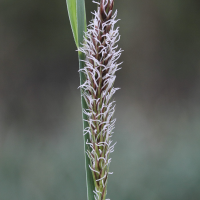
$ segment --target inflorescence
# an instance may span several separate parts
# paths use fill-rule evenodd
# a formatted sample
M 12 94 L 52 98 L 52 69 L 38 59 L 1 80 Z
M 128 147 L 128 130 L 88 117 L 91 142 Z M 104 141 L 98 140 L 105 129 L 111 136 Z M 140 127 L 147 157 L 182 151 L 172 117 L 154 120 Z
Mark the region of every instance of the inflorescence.
M 78 49 L 85 54 L 85 67 L 79 71 L 85 74 L 86 81 L 80 86 L 83 95 L 88 107 L 84 112 L 87 116 L 88 127 L 85 127 L 84 134 L 89 134 L 89 141 L 85 141 L 89 148 L 86 153 L 90 159 L 90 163 L 89 167 L 92 171 L 95 187 L 94 196 L 96 200 L 105 200 L 107 189 L 107 183 L 109 171 L 109 166 L 112 159 L 108 157 L 114 150 L 114 144 L 112 144 L 111 138 L 115 124 L 116 119 L 113 119 L 113 115 L 115 110 L 115 102 L 111 100 L 112 96 L 119 89 L 113 87 L 116 77 L 115 72 L 120 69 L 118 67 L 121 63 L 117 64 L 117 61 L 120 56 L 122 51 L 121 49 L 117 50 L 118 46 L 116 44 L 120 38 L 118 28 L 115 29 L 114 26 L 118 20 L 116 20 L 117 10 L 113 15 L 113 10 L 114 0 L 100 0 L 100 2 L 95 2 L 98 6 L 97 11 L 93 12 L 94 17 L 88 26 L 87 31 L 85 34 L 83 46 Z

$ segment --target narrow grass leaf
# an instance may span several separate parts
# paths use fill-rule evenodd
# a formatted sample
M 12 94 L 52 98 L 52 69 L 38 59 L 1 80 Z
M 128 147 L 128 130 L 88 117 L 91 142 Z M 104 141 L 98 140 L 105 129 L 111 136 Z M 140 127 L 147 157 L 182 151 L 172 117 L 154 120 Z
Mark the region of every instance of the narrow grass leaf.
M 77 48 L 81 47 L 83 43 L 83 38 L 84 34 L 87 30 L 86 18 L 85 7 L 85 1 L 83 0 L 66 0 L 67 3 L 68 13 L 70 20 L 72 30 L 74 38 Z M 87 146 L 86 145 L 86 141 L 89 140 L 89 135 L 87 134 L 85 135 L 84 136 L 84 148 L 85 160 L 86 176 L 87 192 L 87 196 L 88 200 L 95 200 L 93 191 L 95 190 L 95 187 L 93 178 L 92 173 L 89 167 L 90 161 L 90 160 L 86 154 L 87 149 L 85 148 L 91 148 Z M 87 117 L 83 112 L 83 110 L 87 110 L 87 105 L 83 96 L 84 95 L 81 95 L 82 113 L 83 119 L 83 130 L 87 127 L 88 127 Z M 79 69 L 85 68 L 84 67 L 85 63 L 82 61 L 85 60 L 85 56 L 82 52 L 78 51 L 79 61 Z M 80 80 L 81 86 L 85 81 L 85 76 L 83 72 L 80 72 Z
M 66 0 L 68 12 L 69 17 L 72 30 L 74 38 L 77 48 L 78 48 L 78 33 L 77 18 L 77 0 Z
M 78 45 L 81 46 L 82 46 L 84 33 L 87 29 L 86 24 L 85 1 L 84 0 L 77 0 L 77 14 L 78 32 Z M 90 161 L 90 160 L 86 154 L 87 149 L 86 142 L 88 139 L 89 141 L 89 135 L 87 134 L 85 135 L 84 136 L 84 146 L 85 160 L 86 176 L 87 192 L 87 196 L 88 200 L 95 200 L 93 191 L 95 190 L 95 187 L 93 178 L 92 173 L 89 167 Z M 85 60 L 85 56 L 83 53 L 79 51 L 79 69 L 81 69 L 83 68 L 85 64 L 82 60 Z M 82 112 L 83 118 L 83 131 L 87 126 L 88 128 L 88 122 L 84 120 L 87 120 L 87 116 Z M 87 105 L 83 96 L 84 95 L 81 95 L 82 107 L 82 111 L 87 109 Z M 82 85 L 85 81 L 85 76 L 83 72 L 80 72 L 80 82 Z

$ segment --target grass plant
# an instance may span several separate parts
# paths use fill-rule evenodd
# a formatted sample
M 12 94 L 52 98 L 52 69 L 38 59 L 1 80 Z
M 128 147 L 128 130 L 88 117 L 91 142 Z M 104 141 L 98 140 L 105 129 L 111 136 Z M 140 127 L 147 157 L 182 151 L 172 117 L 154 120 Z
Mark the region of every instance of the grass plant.
M 122 51 L 121 49 L 117 50 L 118 46 L 116 44 L 120 38 L 118 28 L 114 28 L 116 21 L 117 11 L 113 13 L 114 0 L 100 0 L 100 2 L 92 1 L 97 4 L 97 11 L 93 12 L 94 17 L 86 28 L 86 20 L 84 0 L 67 0 L 68 11 L 75 42 L 77 46 L 79 59 L 80 84 L 82 103 L 83 124 L 84 136 L 84 145 L 87 182 L 87 192 L 88 200 L 106 200 L 107 188 L 108 174 L 112 174 L 109 170 L 111 160 L 110 155 L 114 150 L 114 145 L 111 140 L 112 135 L 116 120 L 112 118 L 115 110 L 114 100 L 112 102 L 112 95 L 119 89 L 113 87 L 116 77 L 115 73 L 119 69 L 117 61 L 120 56 Z

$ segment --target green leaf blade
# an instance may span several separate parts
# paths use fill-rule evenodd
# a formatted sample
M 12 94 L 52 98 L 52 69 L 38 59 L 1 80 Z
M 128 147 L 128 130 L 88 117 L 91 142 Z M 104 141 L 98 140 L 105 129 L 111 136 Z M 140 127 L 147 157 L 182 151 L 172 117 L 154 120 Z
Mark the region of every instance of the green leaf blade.
M 69 17 L 70 21 L 71 27 L 73 34 L 74 37 L 75 43 L 78 49 L 78 32 L 77 17 L 77 0 L 66 0 L 68 12 Z
M 85 134 L 84 137 L 84 146 L 85 164 L 86 177 L 87 193 L 87 200 L 95 200 L 93 191 L 95 191 L 95 188 L 93 176 L 90 167 L 89 169 L 90 161 L 90 160 L 86 153 L 87 149 L 89 149 L 91 150 L 89 146 L 87 144 L 86 146 L 86 141 L 90 141 L 89 134 Z M 83 112 L 84 109 L 88 109 L 88 107 L 85 100 L 83 96 L 81 95 L 82 114 L 83 122 L 83 129 L 84 129 L 89 126 L 87 121 L 84 120 L 87 120 L 87 117 Z M 79 68 L 85 67 L 84 66 L 85 64 L 83 63 L 85 62 L 81 61 L 85 59 L 85 55 L 81 53 L 80 55 L 79 53 Z M 85 77 L 83 73 L 81 71 L 80 74 L 80 82 L 83 82 L 84 84 Z
M 78 32 L 78 43 L 80 47 L 82 42 L 83 44 L 83 39 L 84 33 L 87 29 L 86 24 L 86 20 L 85 5 L 85 1 L 83 0 L 77 0 L 77 16 Z
M 86 18 L 85 5 L 85 1 L 83 0 L 66 0 L 67 4 L 68 12 L 70 20 L 72 30 L 74 38 L 77 48 L 78 48 L 83 45 L 84 39 L 84 34 L 87 30 Z M 87 196 L 88 200 L 95 200 L 93 191 L 95 190 L 95 186 L 93 178 L 92 173 L 89 167 L 90 163 L 90 160 L 87 155 L 86 152 L 89 147 L 86 145 L 86 141 L 89 140 L 89 135 L 87 134 L 85 135 L 84 136 L 84 148 L 85 162 L 86 176 L 87 192 Z M 83 121 L 83 129 L 84 129 L 89 126 L 87 120 L 87 116 L 82 111 L 88 109 L 87 105 L 83 96 L 82 94 L 81 96 L 82 113 Z M 84 64 L 83 60 L 85 60 L 85 56 L 82 52 L 78 51 L 79 61 L 79 69 L 83 69 L 85 64 Z M 85 76 L 83 72 L 80 72 L 80 84 L 82 85 L 85 81 Z
M 78 45 L 81 46 L 82 46 L 84 37 L 84 33 L 87 29 L 86 20 L 85 5 L 85 1 L 83 0 L 77 0 L 77 14 L 78 34 Z M 87 192 L 87 196 L 88 200 L 96 200 L 94 199 L 94 195 L 95 187 L 94 182 L 91 170 L 89 167 L 90 163 L 90 159 L 88 157 L 86 153 L 88 146 L 86 145 L 86 141 L 90 139 L 88 134 L 84 135 L 84 146 L 85 162 L 86 176 Z M 79 50 L 79 69 L 82 69 L 84 66 L 85 65 L 83 61 L 81 60 L 85 60 L 85 55 L 81 52 Z M 87 121 L 87 117 L 82 111 L 83 119 L 83 129 L 84 129 L 89 126 Z M 82 97 L 82 109 L 84 110 L 88 109 L 87 105 L 83 96 Z M 80 80 L 81 86 L 85 81 L 85 76 L 81 71 L 80 73 Z

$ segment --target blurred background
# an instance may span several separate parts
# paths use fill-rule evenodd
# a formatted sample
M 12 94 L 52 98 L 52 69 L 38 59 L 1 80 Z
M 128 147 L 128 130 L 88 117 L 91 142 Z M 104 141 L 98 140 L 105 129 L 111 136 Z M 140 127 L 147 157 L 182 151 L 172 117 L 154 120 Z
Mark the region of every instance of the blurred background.
M 118 15 L 121 38 L 119 45 L 124 51 L 120 59 L 123 63 L 121 70 L 117 72 L 117 78 L 115 86 L 121 88 L 114 97 L 117 103 L 115 116 L 117 120 L 113 141 L 117 141 L 110 169 L 114 174 L 109 176 L 108 193 L 107 197 L 114 200 L 200 200 L 200 0 L 170 0 L 166 1 L 154 0 L 129 0 L 119 1 L 115 0 L 115 6 L 118 10 Z M 60 1 L 46 0 L 0 0 L 0 200 L 54 200 L 75 199 L 86 200 L 86 192 L 81 112 L 78 68 L 78 58 L 68 18 L 65 0 Z M 97 6 L 90 0 L 86 0 L 87 20 L 93 18 L 91 13 Z

